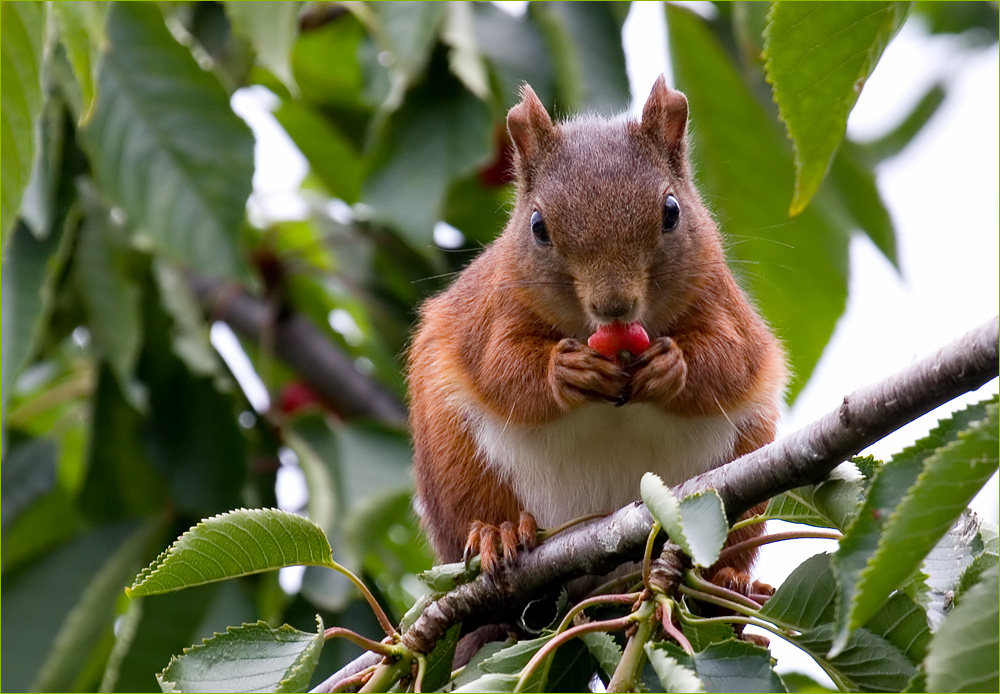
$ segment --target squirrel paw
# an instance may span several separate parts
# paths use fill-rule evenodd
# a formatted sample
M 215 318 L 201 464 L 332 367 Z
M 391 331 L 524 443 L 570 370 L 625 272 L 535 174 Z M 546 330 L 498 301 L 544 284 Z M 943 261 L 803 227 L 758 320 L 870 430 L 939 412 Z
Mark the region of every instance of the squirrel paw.
M 745 572 L 740 572 L 730 567 L 723 567 L 711 577 L 711 582 L 716 585 L 731 590 L 762 604 L 768 600 L 776 590 L 770 585 L 754 579 L 751 575 Z
M 687 365 L 680 349 L 671 337 L 661 337 L 654 340 L 649 348 L 642 353 L 633 363 L 630 368 L 632 373 L 630 400 L 667 403 L 677 396 L 685 386 L 687 374 Z
M 628 373 L 617 363 L 584 344 L 572 338 L 564 338 L 558 342 L 552 350 L 549 373 L 550 384 L 557 402 L 565 409 L 594 399 L 616 402 L 620 400 L 628 382 Z
M 533 515 L 525 511 L 521 511 L 519 521 L 517 525 L 510 521 L 506 521 L 498 525 L 489 524 L 478 520 L 471 523 L 465 547 L 464 559 L 467 564 L 476 554 L 480 554 L 482 572 L 493 573 L 504 564 L 512 561 L 517 555 L 520 549 L 531 550 L 537 543 L 537 525 Z

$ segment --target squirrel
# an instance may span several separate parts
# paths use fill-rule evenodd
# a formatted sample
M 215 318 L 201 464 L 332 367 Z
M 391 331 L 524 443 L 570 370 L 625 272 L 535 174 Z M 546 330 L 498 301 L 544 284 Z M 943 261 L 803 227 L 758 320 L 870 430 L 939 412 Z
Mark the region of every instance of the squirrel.
M 720 233 L 693 184 L 687 144 L 688 102 L 681 92 L 670 89 L 660 75 L 638 120 L 580 116 L 555 125 L 530 85 L 523 86 L 520 101 L 508 112 L 507 125 L 514 150 L 516 197 L 505 231 L 462 271 L 448 289 L 424 302 L 409 350 L 407 372 L 419 513 L 440 561 L 456 561 L 480 552 L 484 571 L 492 571 L 535 543 L 536 523 L 548 529 L 588 514 L 609 513 L 638 499 L 640 476 L 652 470 L 671 486 L 773 441 L 786 381 L 785 357 L 779 343 L 740 289 L 726 264 Z M 588 337 L 603 327 L 637 323 L 649 334 L 650 345 L 627 365 L 588 346 Z M 730 560 L 733 571 L 749 572 L 755 552 Z M 763 532 L 759 523 L 743 529 L 741 540 Z

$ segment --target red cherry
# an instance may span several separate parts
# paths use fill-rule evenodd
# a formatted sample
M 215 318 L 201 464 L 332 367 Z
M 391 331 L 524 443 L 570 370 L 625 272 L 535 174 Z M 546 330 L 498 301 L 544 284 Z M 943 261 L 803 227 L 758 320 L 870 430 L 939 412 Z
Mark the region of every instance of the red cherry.
M 588 340 L 588 345 L 606 357 L 617 360 L 621 363 L 626 364 L 647 349 L 650 344 L 649 336 L 640 323 L 635 322 L 628 324 L 615 323 L 600 325 L 597 330 Z
M 322 400 L 304 382 L 295 380 L 288 383 L 281 389 L 278 407 L 280 411 L 286 414 L 292 414 L 306 407 L 324 407 Z

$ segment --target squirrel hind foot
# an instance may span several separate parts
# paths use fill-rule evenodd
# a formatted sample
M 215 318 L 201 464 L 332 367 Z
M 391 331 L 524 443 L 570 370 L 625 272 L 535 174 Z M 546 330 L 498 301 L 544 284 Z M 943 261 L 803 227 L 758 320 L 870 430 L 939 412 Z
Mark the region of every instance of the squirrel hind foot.
M 475 521 L 471 523 L 464 550 L 464 559 L 467 564 L 476 554 L 480 554 L 482 572 L 495 573 L 500 567 L 513 561 L 521 550 L 527 551 L 537 546 L 537 524 L 532 514 L 522 510 L 517 525 L 511 521 L 505 521 L 498 525 Z

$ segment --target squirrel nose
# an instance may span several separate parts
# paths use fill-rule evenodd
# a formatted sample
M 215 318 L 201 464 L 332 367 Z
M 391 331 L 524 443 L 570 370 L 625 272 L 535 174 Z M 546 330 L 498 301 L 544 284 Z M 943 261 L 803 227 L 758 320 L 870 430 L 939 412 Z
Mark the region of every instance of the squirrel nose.
M 590 305 L 591 311 L 593 315 L 600 319 L 612 320 L 612 321 L 623 318 L 631 313 L 635 307 L 636 303 L 635 299 L 618 296 L 592 301 Z

